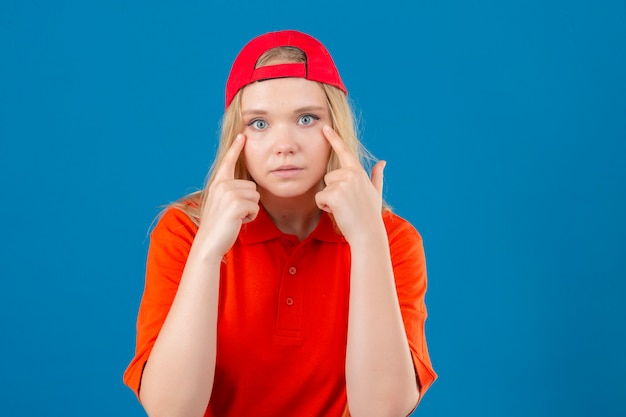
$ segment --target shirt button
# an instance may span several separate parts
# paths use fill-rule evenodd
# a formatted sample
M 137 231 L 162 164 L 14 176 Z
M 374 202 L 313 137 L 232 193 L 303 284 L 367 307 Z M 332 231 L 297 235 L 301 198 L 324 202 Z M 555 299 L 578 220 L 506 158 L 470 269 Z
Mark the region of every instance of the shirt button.
M 290 275 L 295 275 L 296 273 L 296 268 L 293 266 L 289 268 L 288 271 Z
M 285 301 L 286 303 L 286 304 L 290 306 L 294 304 L 294 299 L 290 297 L 288 297 L 288 299 L 287 297 Z

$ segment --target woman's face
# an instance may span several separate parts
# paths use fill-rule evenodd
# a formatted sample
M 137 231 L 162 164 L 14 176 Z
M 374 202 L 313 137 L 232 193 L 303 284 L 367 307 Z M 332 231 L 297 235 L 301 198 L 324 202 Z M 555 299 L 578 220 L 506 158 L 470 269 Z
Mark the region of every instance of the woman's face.
M 322 132 L 323 125 L 332 125 L 323 88 L 315 82 L 300 78 L 283 78 L 257 82 L 246 86 L 242 92 L 241 104 L 246 142 L 243 155 L 248 172 L 257 184 L 261 195 L 268 194 L 280 198 L 291 198 L 304 196 L 310 194 L 312 198 L 321 189 L 331 149 L 330 145 Z

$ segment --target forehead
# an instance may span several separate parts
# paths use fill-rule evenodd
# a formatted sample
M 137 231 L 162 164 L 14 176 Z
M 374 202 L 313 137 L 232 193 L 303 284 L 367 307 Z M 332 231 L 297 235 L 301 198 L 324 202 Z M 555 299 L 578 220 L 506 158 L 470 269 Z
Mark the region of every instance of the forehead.
M 327 108 L 325 93 L 321 86 L 316 82 L 300 78 L 281 78 L 257 82 L 247 85 L 242 91 L 242 111 L 251 110 L 261 110 L 269 112 L 274 111 L 286 111 L 306 107 L 322 107 Z

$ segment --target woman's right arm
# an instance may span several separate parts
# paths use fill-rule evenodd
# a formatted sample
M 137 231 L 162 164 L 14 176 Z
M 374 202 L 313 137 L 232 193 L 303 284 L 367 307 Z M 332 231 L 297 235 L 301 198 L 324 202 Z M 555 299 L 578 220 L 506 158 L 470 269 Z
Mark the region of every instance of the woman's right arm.
M 202 416 L 206 410 L 212 390 L 215 370 L 218 304 L 221 261 L 224 255 L 234 244 L 242 224 L 253 220 L 258 212 L 259 195 L 253 182 L 234 179 L 234 167 L 245 143 L 244 137 L 240 135 L 228 151 L 217 171 L 203 210 L 201 223 L 190 250 L 174 300 L 155 342 L 143 372 L 140 393 L 141 402 L 150 417 Z
M 212 388 L 215 366 L 217 314 L 219 284 L 220 258 L 212 259 L 201 252 L 197 237 L 190 252 L 176 295 L 144 369 L 141 381 L 140 399 L 149 417 L 172 416 L 202 416 L 207 407 Z

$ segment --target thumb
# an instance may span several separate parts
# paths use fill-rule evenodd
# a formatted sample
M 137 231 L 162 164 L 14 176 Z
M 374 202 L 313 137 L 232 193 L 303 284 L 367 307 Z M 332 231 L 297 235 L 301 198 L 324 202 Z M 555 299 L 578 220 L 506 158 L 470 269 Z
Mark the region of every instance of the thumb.
M 386 161 L 379 161 L 373 166 L 371 174 L 371 181 L 378 193 L 382 196 L 383 186 L 383 171 L 386 165 Z

